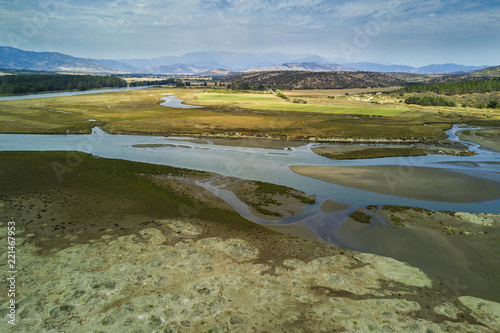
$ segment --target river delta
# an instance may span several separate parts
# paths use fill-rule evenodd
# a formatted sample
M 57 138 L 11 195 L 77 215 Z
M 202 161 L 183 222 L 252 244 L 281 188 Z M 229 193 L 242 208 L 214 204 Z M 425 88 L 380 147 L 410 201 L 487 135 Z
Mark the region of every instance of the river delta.
M 493 332 L 500 330 L 500 299 L 498 239 L 500 228 L 499 156 L 494 149 L 467 141 L 460 133 L 483 130 L 456 124 L 448 133 L 448 139 L 433 147 L 435 155 L 383 158 L 364 160 L 335 160 L 315 154 L 314 149 L 328 147 L 344 149 L 357 145 L 322 144 L 292 141 L 240 140 L 123 135 L 111 135 L 96 127 L 90 135 L 0 134 L 3 191 L 0 204 L 3 240 L 8 220 L 17 221 L 21 282 L 19 286 L 18 331 L 66 331 L 77 330 L 112 332 L 126 326 L 128 331 L 184 332 L 311 331 L 440 332 L 444 331 Z M 327 182 L 304 175 L 316 167 L 350 170 L 345 182 Z M 251 194 L 259 187 L 259 181 L 293 188 L 268 195 L 265 211 Z M 436 177 L 440 191 L 458 195 L 437 197 L 436 188 L 416 178 Z M 408 190 L 414 180 L 422 187 L 417 195 Z M 349 187 L 349 176 L 365 184 Z M 356 170 L 376 170 L 379 175 L 363 174 Z M 465 150 L 472 152 L 470 157 L 452 153 Z M 14 185 L 22 176 L 30 185 Z M 190 169 L 201 173 L 181 172 L 174 168 Z M 379 192 L 367 186 L 388 187 Z M 137 190 L 125 190 L 127 182 Z M 177 202 L 161 207 L 174 197 Z M 301 165 L 303 175 L 293 172 Z M 466 178 L 462 188 L 455 187 Z

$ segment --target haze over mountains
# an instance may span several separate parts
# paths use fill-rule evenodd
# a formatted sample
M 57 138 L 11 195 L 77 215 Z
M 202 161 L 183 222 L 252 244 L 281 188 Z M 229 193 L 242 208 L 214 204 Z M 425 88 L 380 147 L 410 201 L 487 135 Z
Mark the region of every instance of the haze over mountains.
M 79 58 L 55 52 L 38 52 L 26 51 L 10 47 L 0 47 L 0 69 L 95 73 L 106 73 L 110 74 L 131 73 L 173 75 L 225 75 L 238 72 L 287 71 L 340 72 L 362 71 L 387 73 L 391 72 L 425 74 L 455 74 L 473 72 L 490 66 L 466 66 L 454 64 L 431 65 L 418 68 L 400 65 L 386 65 L 365 62 L 359 63 L 344 63 L 334 62 L 316 55 L 272 53 L 240 53 L 221 51 L 195 52 L 179 56 L 168 56 L 150 59 L 136 59 L 102 60 Z

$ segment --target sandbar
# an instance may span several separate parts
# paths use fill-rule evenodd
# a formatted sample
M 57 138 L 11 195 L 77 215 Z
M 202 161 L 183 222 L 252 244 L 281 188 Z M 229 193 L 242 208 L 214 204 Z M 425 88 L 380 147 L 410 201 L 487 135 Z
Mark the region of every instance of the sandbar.
M 441 169 L 425 167 L 388 166 L 352 166 L 342 167 L 297 165 L 289 168 L 296 173 L 340 185 L 367 191 L 394 196 L 428 201 L 466 203 L 500 200 L 500 183 L 487 179 L 470 176 L 456 172 Z
M 170 138 L 168 139 L 183 141 L 192 143 L 203 144 L 211 144 L 219 146 L 243 147 L 250 148 L 259 148 L 266 149 L 283 150 L 288 148 L 305 146 L 308 142 L 296 141 L 291 141 L 273 140 L 265 139 L 243 138 L 239 139 L 223 138 L 213 138 L 209 139 L 199 138 L 190 139 L 182 138 Z
M 497 152 L 500 152 L 500 129 L 496 128 L 496 129 L 475 130 L 469 131 L 462 131 L 457 133 L 457 135 L 461 140 L 471 142 L 478 144 L 483 148 Z

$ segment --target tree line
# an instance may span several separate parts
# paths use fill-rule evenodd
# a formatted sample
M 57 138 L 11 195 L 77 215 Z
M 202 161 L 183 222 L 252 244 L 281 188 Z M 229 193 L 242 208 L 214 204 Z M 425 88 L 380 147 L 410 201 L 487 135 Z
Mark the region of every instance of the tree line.
M 131 87 L 144 86 L 151 86 L 170 85 L 174 85 L 178 86 L 180 84 L 185 84 L 182 80 L 174 78 L 169 78 L 167 79 L 159 80 L 155 80 L 133 81 L 129 83 L 130 88 Z
M 441 95 L 449 95 L 447 96 L 455 95 L 479 93 L 486 93 L 496 91 L 500 91 L 500 79 L 494 79 L 490 80 L 482 80 L 466 81 L 431 84 L 408 86 L 398 90 L 399 93 L 425 93 L 432 92 Z
M 113 76 L 74 75 L 69 75 L 44 74 L 40 75 L 10 75 L 0 76 L 0 95 L 6 95 L 49 92 L 56 91 L 86 90 L 104 88 L 116 88 L 127 87 L 127 82 L 121 78 Z
M 456 107 L 456 103 L 452 101 L 449 101 L 441 97 L 437 97 L 425 96 L 421 97 L 417 96 L 410 96 L 412 97 L 408 97 L 405 101 L 406 104 L 413 104 L 425 106 L 441 106 Z

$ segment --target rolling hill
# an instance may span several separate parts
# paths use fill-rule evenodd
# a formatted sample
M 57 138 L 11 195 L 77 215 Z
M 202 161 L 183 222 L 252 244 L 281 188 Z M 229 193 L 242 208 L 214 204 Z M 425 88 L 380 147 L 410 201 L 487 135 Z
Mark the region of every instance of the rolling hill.
M 233 75 L 225 77 L 224 81 L 228 83 L 241 82 L 247 82 L 251 85 L 256 86 L 263 85 L 261 86 L 283 89 L 334 89 L 357 88 L 379 87 L 402 86 L 407 82 L 383 73 L 357 72 L 315 72 L 293 71 L 275 71 L 273 72 L 248 73 Z
M 228 70 L 222 69 L 212 69 L 214 70 L 207 71 L 197 75 L 199 77 L 222 77 L 224 76 L 236 74 L 237 73 Z

